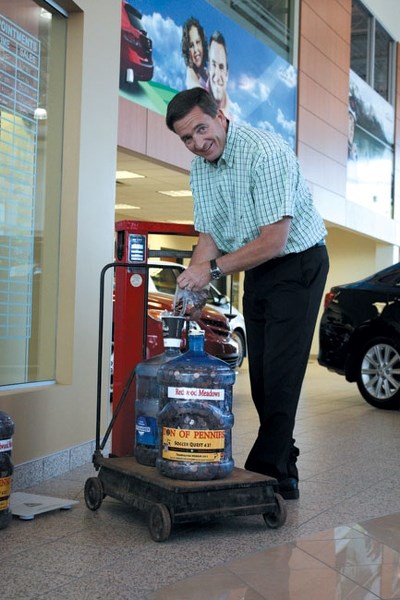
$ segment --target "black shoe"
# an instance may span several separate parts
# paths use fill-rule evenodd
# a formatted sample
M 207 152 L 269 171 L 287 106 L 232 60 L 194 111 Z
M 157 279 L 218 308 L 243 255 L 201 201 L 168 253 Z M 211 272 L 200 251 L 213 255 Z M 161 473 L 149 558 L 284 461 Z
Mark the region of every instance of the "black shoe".
M 298 499 L 300 495 L 299 493 L 298 482 L 295 478 L 287 478 L 278 482 L 278 493 L 285 499 Z

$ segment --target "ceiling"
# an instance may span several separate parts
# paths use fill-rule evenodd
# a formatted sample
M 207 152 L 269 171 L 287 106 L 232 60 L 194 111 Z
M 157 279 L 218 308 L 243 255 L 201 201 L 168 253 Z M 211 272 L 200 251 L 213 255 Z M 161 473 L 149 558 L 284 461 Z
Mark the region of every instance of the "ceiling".
M 123 220 L 135 220 L 159 222 L 193 223 L 193 206 L 191 197 L 180 197 L 176 198 L 164 195 L 159 191 L 182 190 L 190 191 L 189 174 L 181 169 L 174 168 L 135 154 L 126 150 L 118 149 L 117 156 L 117 171 L 128 171 L 145 176 L 142 178 L 117 180 L 116 187 L 116 210 L 115 215 L 116 221 Z M 122 204 L 137 208 L 118 208 Z

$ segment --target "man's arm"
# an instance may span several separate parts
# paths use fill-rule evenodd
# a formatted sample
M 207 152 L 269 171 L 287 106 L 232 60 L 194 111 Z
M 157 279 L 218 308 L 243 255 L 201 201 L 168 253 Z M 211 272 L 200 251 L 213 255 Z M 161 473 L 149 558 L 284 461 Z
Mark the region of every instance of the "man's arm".
M 229 274 L 250 269 L 255 267 L 271 259 L 281 255 L 287 243 L 291 221 L 291 217 L 284 217 L 282 220 L 270 225 L 260 227 L 260 234 L 255 240 L 251 241 L 234 252 L 225 255 L 217 260 L 218 265 L 225 274 Z
M 260 227 L 260 233 L 259 237 L 233 252 L 221 256 L 212 238 L 207 234 L 200 234 L 198 243 L 193 254 L 190 265 L 178 278 L 178 284 L 182 287 L 187 287 L 194 290 L 198 290 L 206 286 L 211 281 L 209 260 L 216 258 L 218 266 L 225 275 L 250 269 L 282 254 L 288 238 L 291 221 L 291 217 L 284 217 L 283 219 L 271 225 Z
M 190 262 L 190 266 L 204 262 L 216 258 L 221 254 L 218 249 L 211 235 L 204 233 L 200 233 L 198 238 L 198 242 L 194 249 Z

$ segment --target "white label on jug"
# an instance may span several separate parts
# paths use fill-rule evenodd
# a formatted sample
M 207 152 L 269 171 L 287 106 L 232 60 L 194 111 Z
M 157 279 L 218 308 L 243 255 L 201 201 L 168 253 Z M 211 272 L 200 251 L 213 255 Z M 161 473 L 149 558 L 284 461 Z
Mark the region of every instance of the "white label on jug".
M 219 401 L 224 400 L 225 390 L 223 389 L 210 389 L 204 388 L 182 387 L 168 386 L 168 398 L 173 399 L 191 400 L 192 399 L 204 399 L 217 400 Z
M 13 450 L 12 449 L 12 439 L 3 439 L 1 440 L 0 441 L 0 452 L 9 451 Z

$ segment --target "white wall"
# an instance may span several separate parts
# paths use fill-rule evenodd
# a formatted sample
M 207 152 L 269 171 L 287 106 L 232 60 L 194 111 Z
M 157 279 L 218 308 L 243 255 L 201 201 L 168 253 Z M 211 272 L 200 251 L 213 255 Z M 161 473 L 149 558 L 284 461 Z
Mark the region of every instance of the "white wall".
M 59 315 L 57 343 L 57 383 L 47 388 L 33 391 L 18 390 L 12 395 L 0 394 L 0 408 L 10 415 L 15 423 L 13 458 L 15 464 L 41 457 L 94 439 L 95 426 L 99 290 L 100 269 L 113 258 L 115 185 L 120 37 L 120 2 L 107 0 L 79 0 L 75 2 L 83 12 L 72 12 L 68 24 L 67 91 L 65 109 L 65 137 L 63 175 Z

